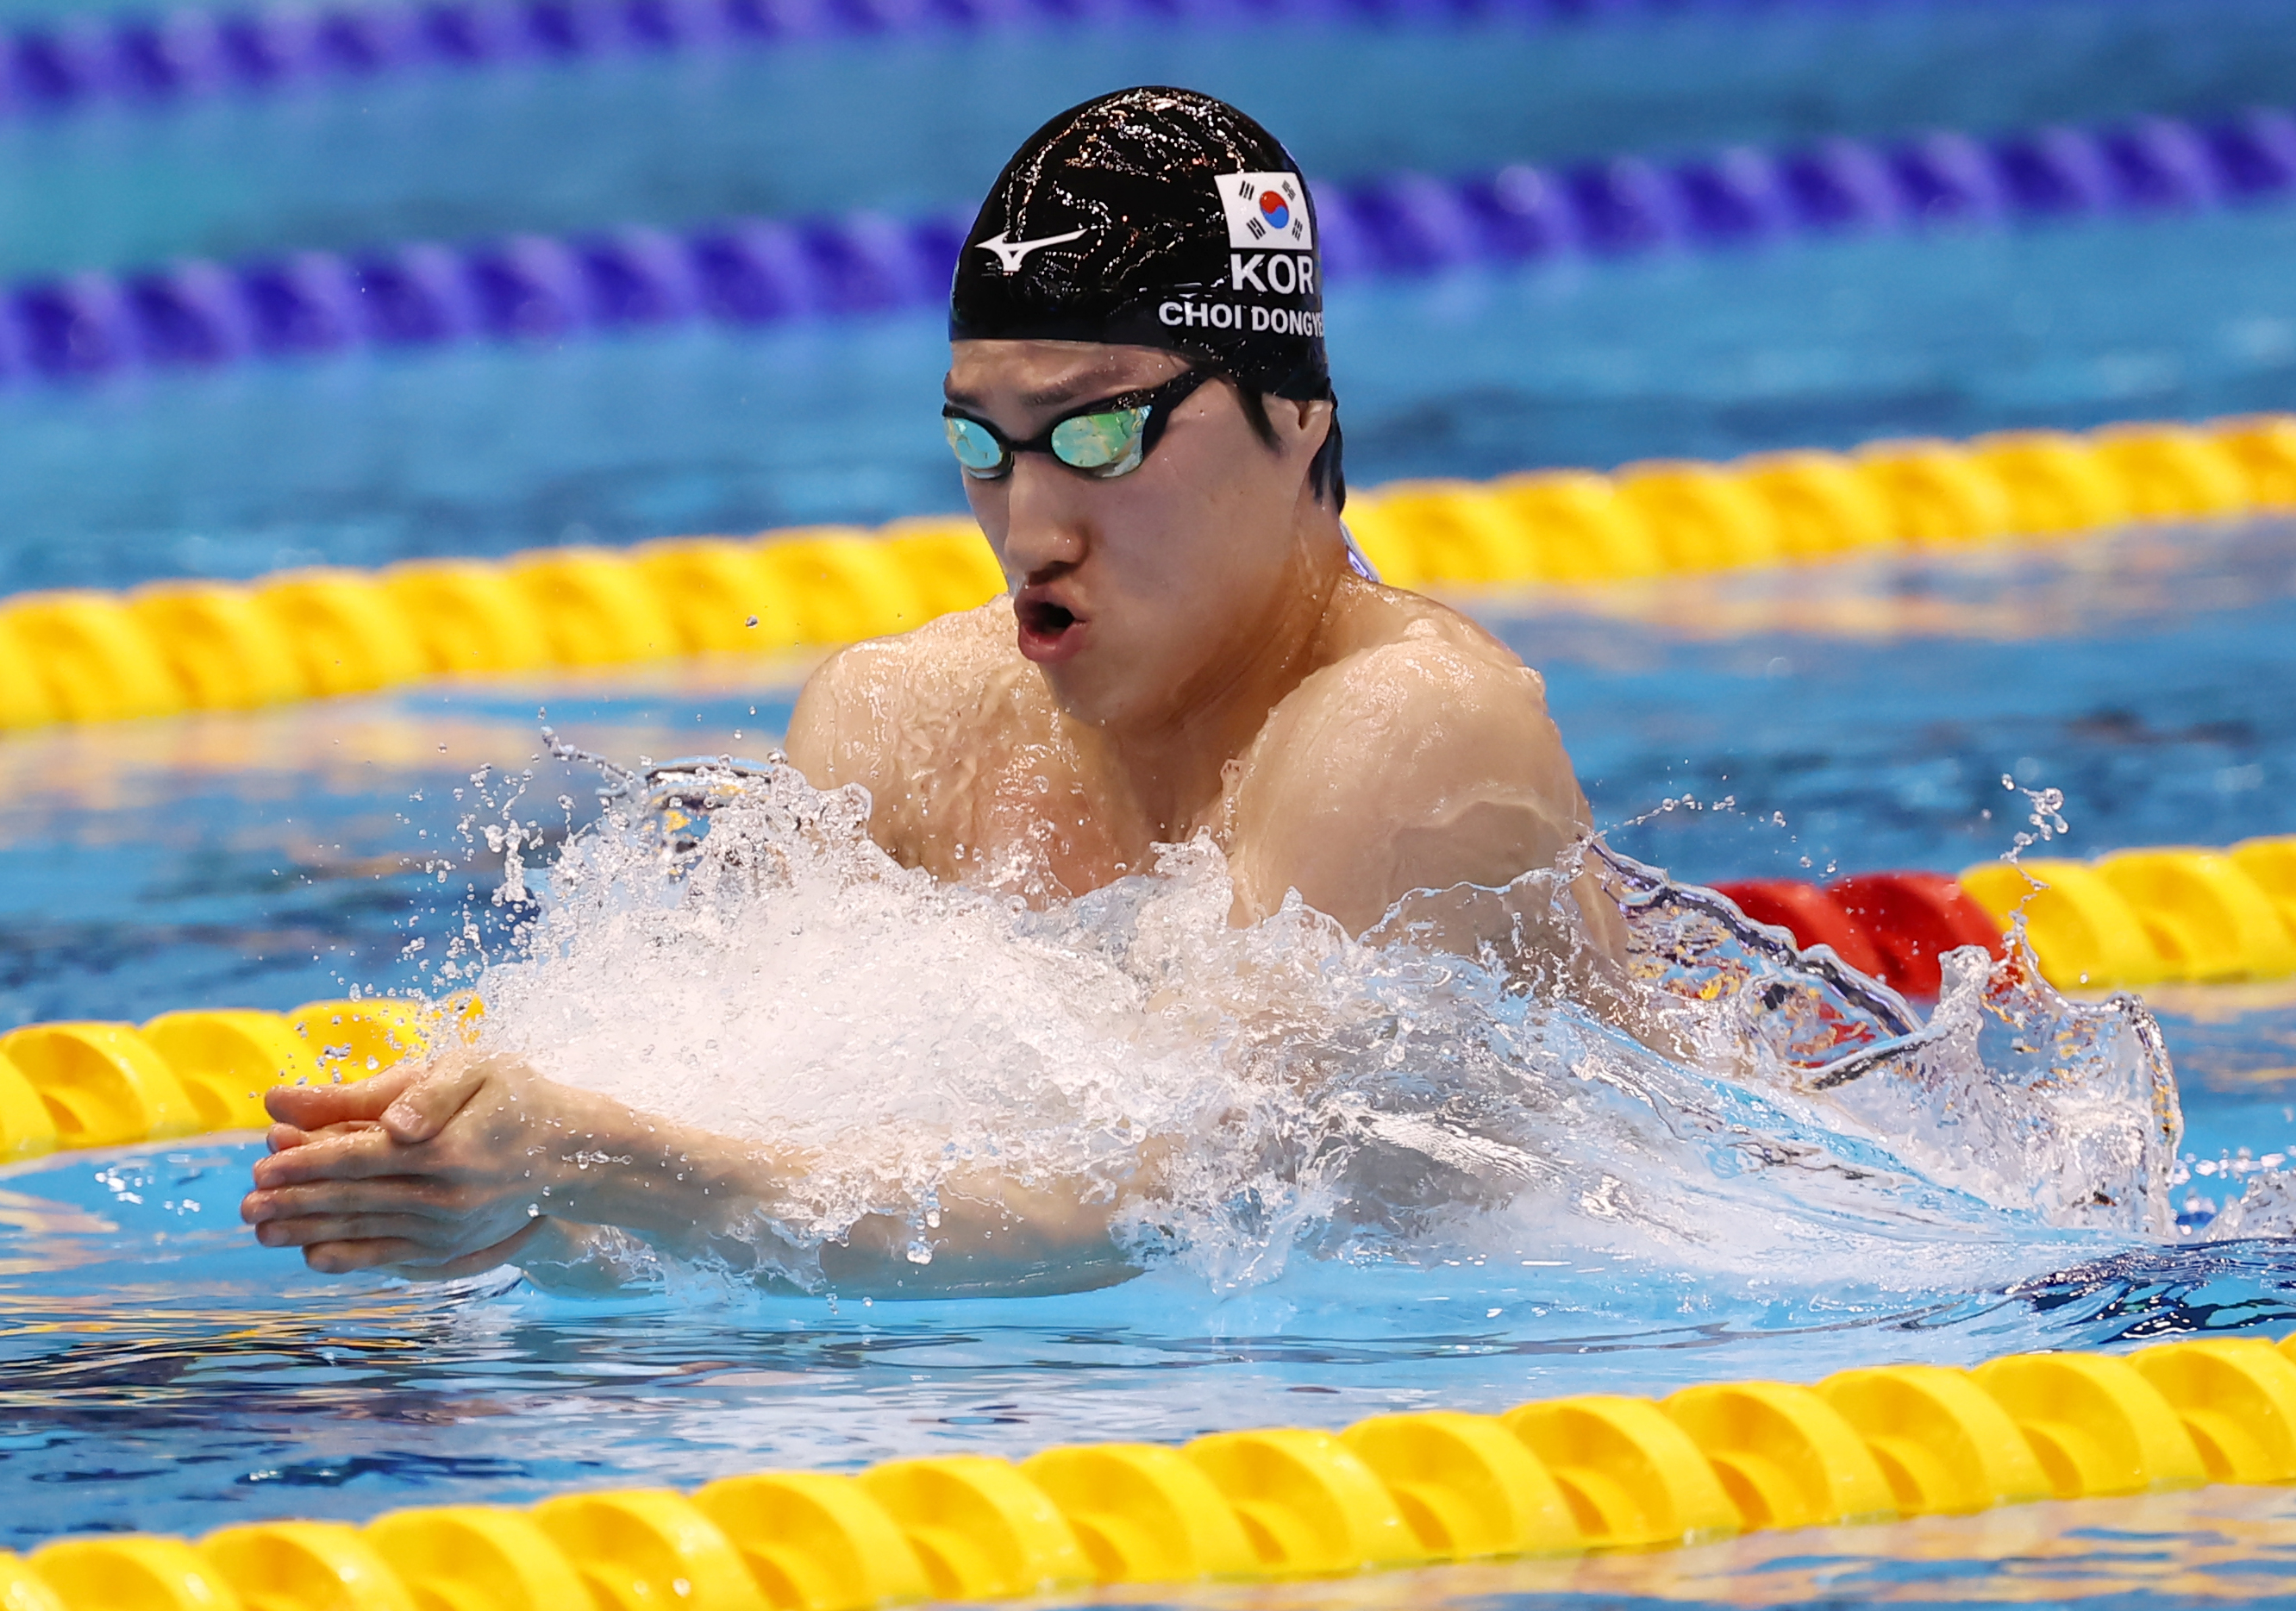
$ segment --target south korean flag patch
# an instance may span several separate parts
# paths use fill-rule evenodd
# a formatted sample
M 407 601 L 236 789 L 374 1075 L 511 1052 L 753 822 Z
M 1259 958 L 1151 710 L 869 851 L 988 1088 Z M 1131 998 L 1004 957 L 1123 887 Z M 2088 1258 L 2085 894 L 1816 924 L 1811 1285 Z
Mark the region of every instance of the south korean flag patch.
M 1303 184 L 1295 174 L 1282 172 L 1241 172 L 1214 177 L 1225 213 L 1231 249 L 1313 251 L 1315 245 Z

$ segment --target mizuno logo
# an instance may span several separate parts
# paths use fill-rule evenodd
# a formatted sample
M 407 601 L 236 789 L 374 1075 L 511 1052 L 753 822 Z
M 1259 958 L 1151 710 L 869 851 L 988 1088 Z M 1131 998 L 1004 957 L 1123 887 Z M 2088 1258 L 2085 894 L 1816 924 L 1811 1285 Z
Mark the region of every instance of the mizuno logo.
M 997 259 L 1004 272 L 1009 275 L 1019 272 L 1026 255 L 1041 248 L 1080 239 L 1086 232 L 1085 228 L 1079 228 L 1067 233 L 1028 241 L 1013 242 L 1007 239 L 1004 232 L 994 237 L 976 243 L 979 249 L 988 251 Z

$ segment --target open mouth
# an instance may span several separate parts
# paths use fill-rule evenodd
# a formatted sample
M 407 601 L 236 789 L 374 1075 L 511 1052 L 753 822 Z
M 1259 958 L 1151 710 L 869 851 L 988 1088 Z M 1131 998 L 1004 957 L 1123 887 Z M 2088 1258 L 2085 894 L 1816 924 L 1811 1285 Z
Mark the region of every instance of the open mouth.
M 1019 645 L 1023 655 L 1034 662 L 1046 662 L 1065 659 L 1081 645 L 1081 621 L 1070 608 L 1043 597 L 1030 597 L 1025 594 L 1015 601 L 1015 614 L 1019 630 Z
M 1076 618 L 1072 612 L 1062 605 L 1047 601 L 1030 601 L 1022 606 L 1020 614 L 1022 629 L 1037 636 L 1056 637 L 1074 624 Z

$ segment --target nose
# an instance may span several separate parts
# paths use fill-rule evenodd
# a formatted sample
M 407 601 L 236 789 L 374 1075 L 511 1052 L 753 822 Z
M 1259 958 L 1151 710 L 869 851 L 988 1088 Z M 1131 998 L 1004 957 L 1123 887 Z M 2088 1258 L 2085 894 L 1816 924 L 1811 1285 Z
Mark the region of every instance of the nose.
M 1087 546 L 1082 511 L 1075 496 L 1078 478 L 1043 454 L 1019 454 L 1006 483 L 1006 530 L 1001 556 L 1007 575 L 1025 582 L 1046 571 L 1070 569 L 1083 560 Z

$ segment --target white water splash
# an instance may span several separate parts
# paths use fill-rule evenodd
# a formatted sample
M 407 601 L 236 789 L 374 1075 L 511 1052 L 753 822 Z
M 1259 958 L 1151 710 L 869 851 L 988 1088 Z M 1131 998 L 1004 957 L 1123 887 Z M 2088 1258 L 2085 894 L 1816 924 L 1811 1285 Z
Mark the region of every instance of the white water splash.
M 676 801 L 627 800 L 570 843 L 549 872 L 545 910 L 483 978 L 486 1043 L 528 1055 L 550 1076 L 722 1134 L 818 1148 L 827 1160 L 783 1237 L 814 1245 L 878 1212 L 927 1227 L 953 1177 L 983 1169 L 1109 1200 L 1143 1259 L 1182 1258 L 1218 1288 L 1271 1279 L 1296 1255 L 1414 1260 L 1621 1253 L 1676 1268 L 1846 1273 L 1900 1288 L 1998 1275 L 2008 1250 L 2081 1231 L 2164 1237 L 2180 1117 L 2158 1028 L 2132 1000 L 2076 1005 L 2054 994 L 2022 955 L 1992 966 L 1974 949 L 1948 958 L 1945 996 L 1926 1023 L 1892 992 L 1740 916 L 1728 902 L 1603 852 L 1626 900 L 1634 1039 L 1573 999 L 1553 967 L 1500 946 L 1470 960 L 1398 938 L 1357 941 L 1296 901 L 1254 928 L 1232 928 L 1226 866 L 1208 841 L 1166 850 L 1153 872 L 1046 908 L 899 867 L 868 840 L 859 792 L 818 793 L 778 762 L 753 774 L 689 774 Z M 1570 931 L 1577 915 L 1544 870 L 1502 892 L 1454 892 L 1444 909 L 1480 903 Z M 1425 899 L 1394 913 L 1380 935 L 1413 934 Z

